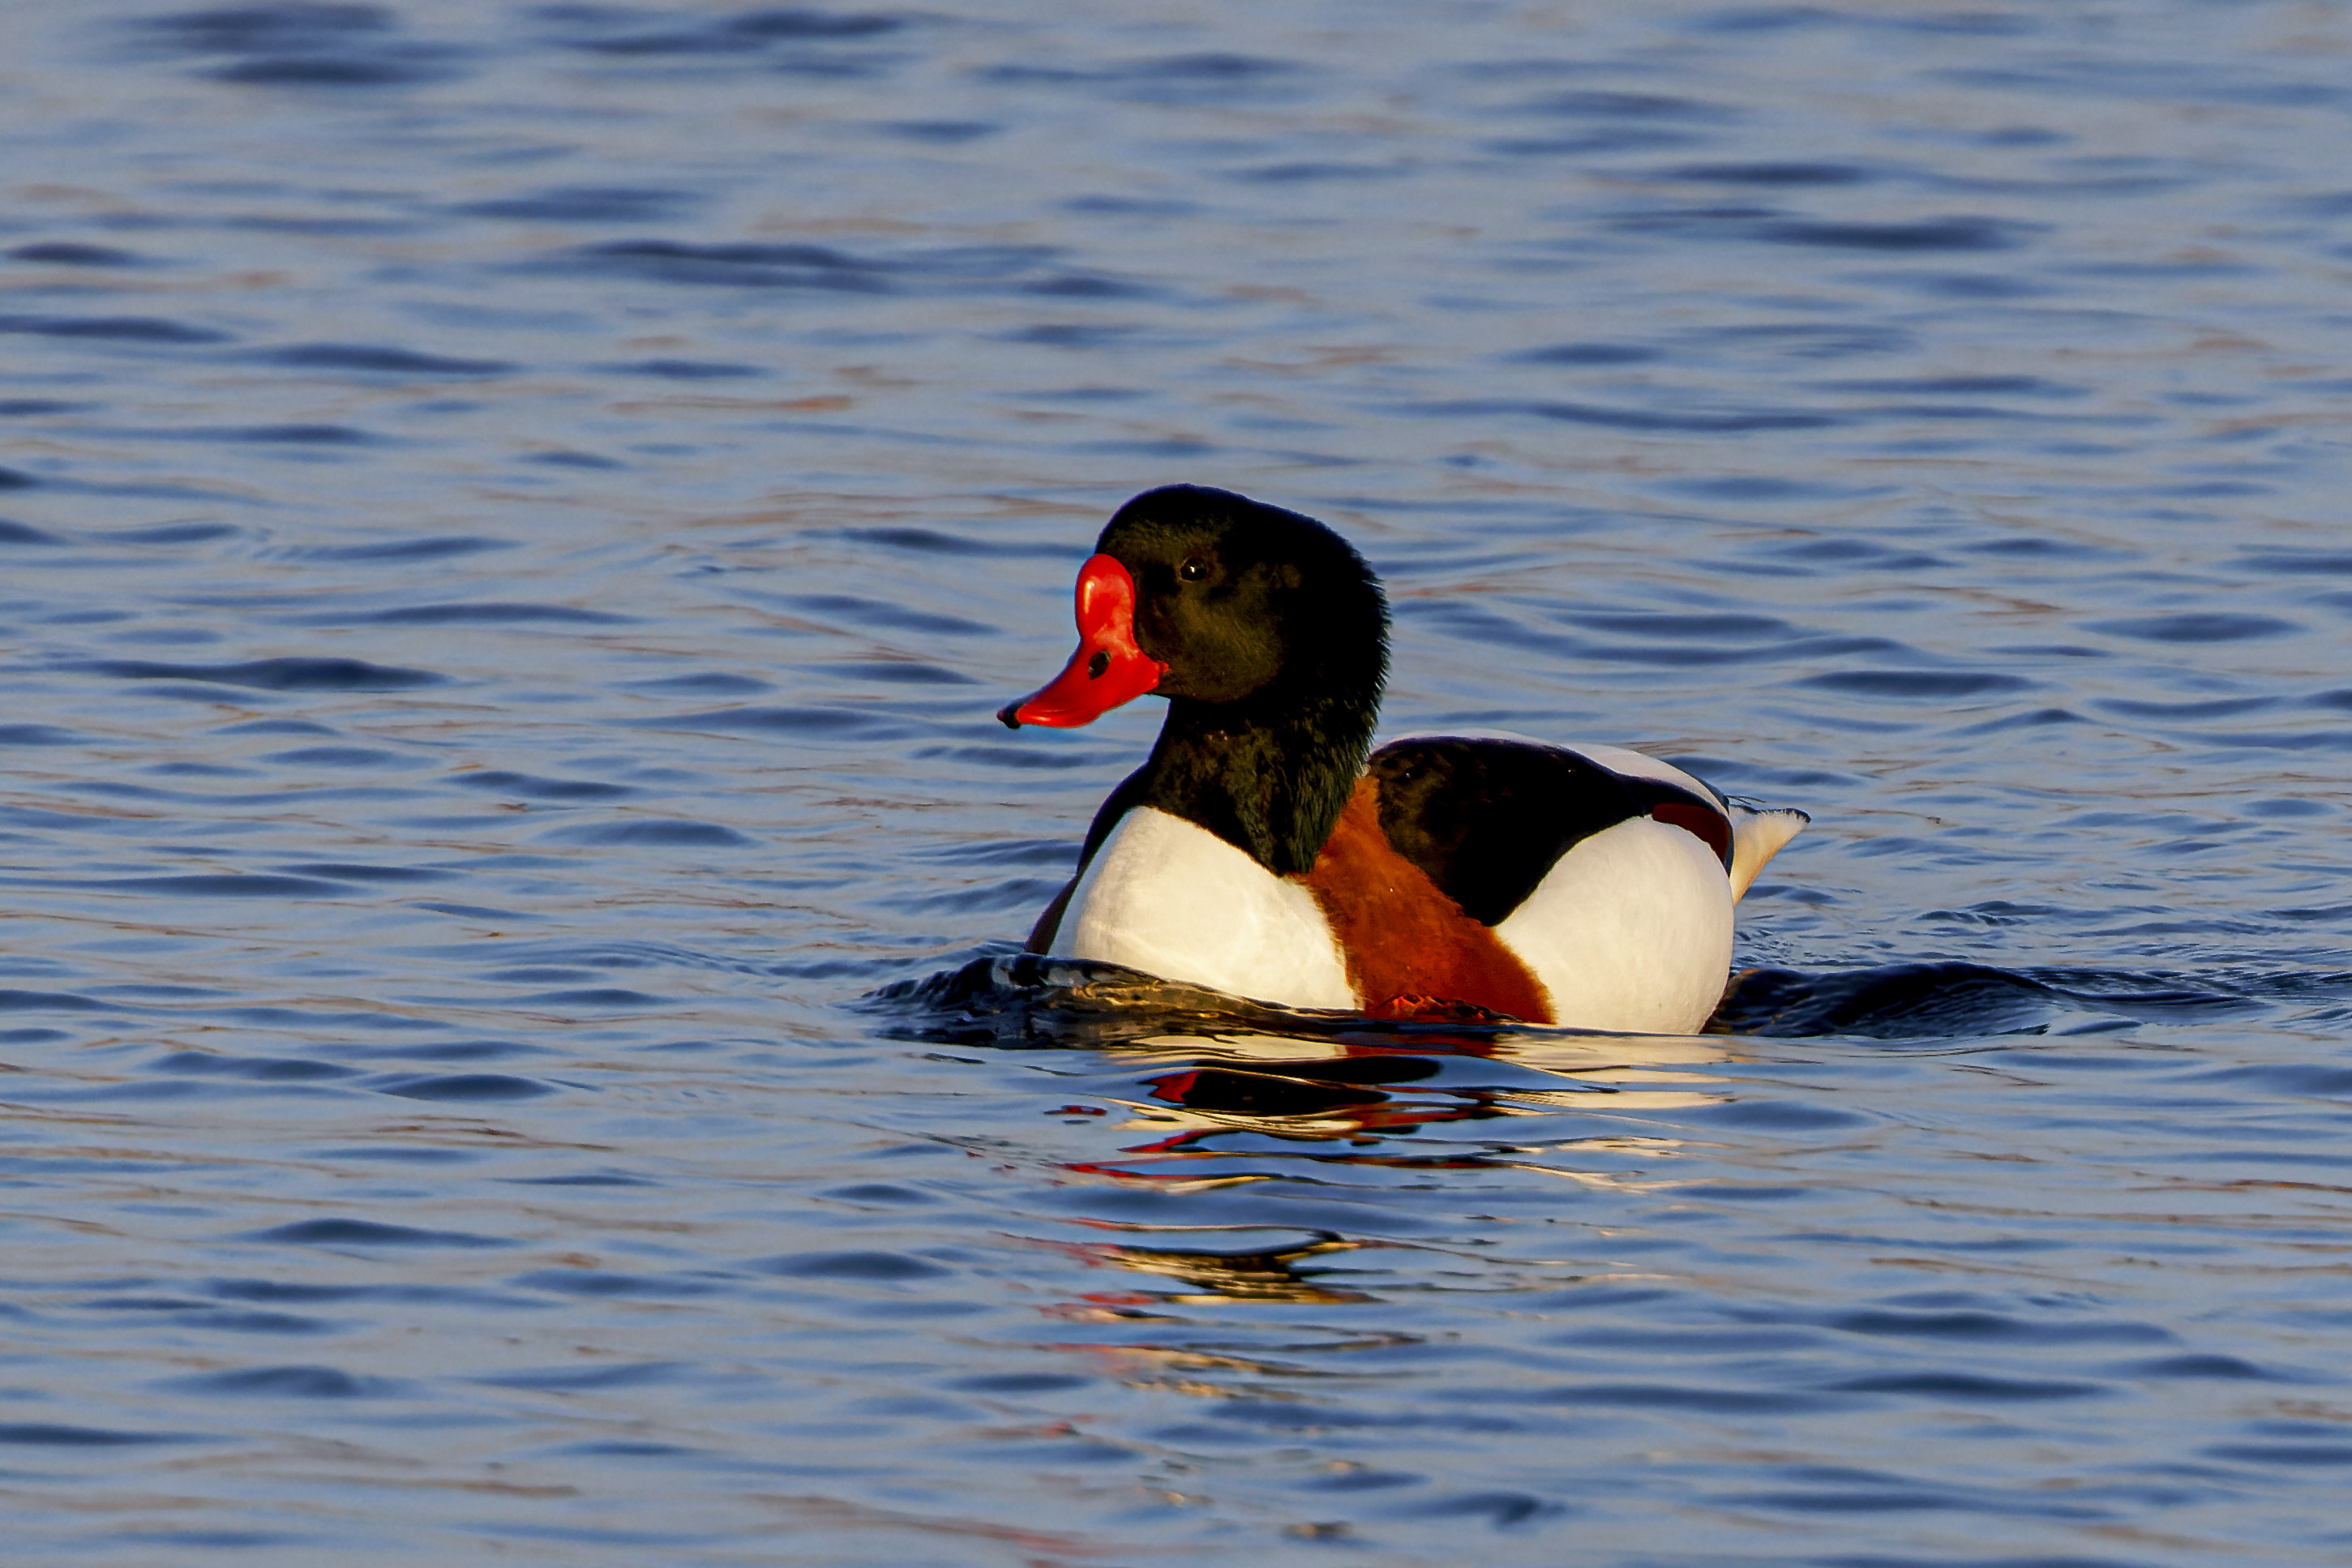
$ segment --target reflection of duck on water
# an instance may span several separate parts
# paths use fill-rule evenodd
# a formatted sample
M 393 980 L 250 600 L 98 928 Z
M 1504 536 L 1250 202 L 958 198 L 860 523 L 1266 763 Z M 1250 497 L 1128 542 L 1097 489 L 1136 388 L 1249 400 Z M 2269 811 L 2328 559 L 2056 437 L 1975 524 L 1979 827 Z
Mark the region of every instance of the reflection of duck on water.
M 1523 1165 L 1511 1140 L 1448 1139 L 1420 1149 L 1395 1142 L 1428 1128 L 1572 1111 L 1615 1119 L 1717 1101 L 1727 1092 L 1713 1075 L 1675 1069 L 1721 1062 L 1731 1054 L 1719 1043 L 1691 1037 L 1570 1037 L 1489 1031 L 1452 1043 L 1424 1037 L 1391 1047 L 1276 1036 L 1167 1037 L 1118 1048 L 1122 1057 L 1170 1056 L 1168 1068 L 1141 1078 L 1148 1098 L 1122 1101 L 1133 1114 L 1118 1130 L 1159 1133 L 1149 1142 L 1122 1147 L 1118 1158 L 1071 1163 L 1074 1173 L 1185 1187 L 1253 1179 L 1297 1163 L 1458 1171 Z M 1624 1128 L 1597 1140 L 1622 1152 L 1639 1145 L 1654 1154 L 1668 1153 L 1682 1142 Z M 1479 1061 L 1500 1061 L 1528 1071 L 1481 1070 Z M 1291 1147 L 1276 1154 L 1263 1144 L 1268 1138 Z M 1578 1179 L 1576 1172 L 1548 1164 L 1550 1173 Z
M 1736 807 L 1688 773 L 1631 751 L 1483 735 L 1412 736 L 1368 754 L 1386 670 L 1387 612 L 1378 581 L 1347 542 L 1316 521 L 1223 491 L 1179 485 L 1139 495 L 1114 517 L 1077 580 L 1078 649 L 1057 679 L 999 714 L 1006 724 L 1081 725 L 1142 694 L 1168 697 L 1171 710 L 1150 760 L 1106 800 L 1086 839 L 1076 877 L 1036 922 L 1031 951 L 1108 963 L 1253 999 L 1401 1018 L 1486 1016 L 1627 1031 L 1682 1034 L 1700 1027 L 1722 994 L 1730 957 L 1733 906 L 1762 865 L 1803 826 L 1802 813 Z
M 1328 1232 L 1317 1232 L 1310 1240 L 1283 1247 L 1230 1251 L 1150 1247 L 1106 1242 L 1054 1243 L 1060 1250 L 1093 1265 L 1108 1266 L 1179 1281 L 1192 1289 L 1175 1295 L 1088 1292 L 1085 1300 L 1102 1305 L 1134 1305 L 1150 1301 L 1197 1302 L 1244 1300 L 1338 1303 L 1369 1300 L 1363 1292 L 1318 1284 L 1302 1264 L 1322 1255 L 1347 1252 L 1360 1245 Z

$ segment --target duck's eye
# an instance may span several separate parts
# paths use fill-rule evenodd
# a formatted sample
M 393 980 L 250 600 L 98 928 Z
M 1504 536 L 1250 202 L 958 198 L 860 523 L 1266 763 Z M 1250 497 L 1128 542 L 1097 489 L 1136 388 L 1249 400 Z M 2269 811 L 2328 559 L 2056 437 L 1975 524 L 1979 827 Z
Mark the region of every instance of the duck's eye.
M 1204 580 L 1210 574 L 1210 565 L 1203 558 L 1193 557 L 1186 560 L 1179 568 L 1179 576 L 1183 580 L 1195 582 Z

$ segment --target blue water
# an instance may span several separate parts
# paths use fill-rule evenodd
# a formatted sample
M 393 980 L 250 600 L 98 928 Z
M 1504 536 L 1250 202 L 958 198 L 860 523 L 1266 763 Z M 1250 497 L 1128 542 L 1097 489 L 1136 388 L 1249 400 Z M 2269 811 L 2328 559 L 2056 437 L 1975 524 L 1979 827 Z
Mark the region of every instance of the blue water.
M 1307 0 L 1209 6 L 245 4 L 197 11 L 94 0 L 0 9 L 0 1506 L 10 1553 L 40 1563 L 1054 1564 L 1305 1563 L 2022 1568 L 2338 1563 L 2352 1556 L 2352 8 L 2268 2 L 1556 5 Z M 1006 734 L 989 715 L 1066 657 L 1070 577 L 1119 500 L 1177 479 L 1232 487 L 1330 521 L 1386 575 L 1399 615 L 1389 717 L 1642 745 L 1814 821 L 1745 903 L 1738 988 L 1705 1037 L 1626 1039 L 1527 1029 L 1352 1028 L 1006 958 L 1159 720 L 1147 701 L 1076 732 Z

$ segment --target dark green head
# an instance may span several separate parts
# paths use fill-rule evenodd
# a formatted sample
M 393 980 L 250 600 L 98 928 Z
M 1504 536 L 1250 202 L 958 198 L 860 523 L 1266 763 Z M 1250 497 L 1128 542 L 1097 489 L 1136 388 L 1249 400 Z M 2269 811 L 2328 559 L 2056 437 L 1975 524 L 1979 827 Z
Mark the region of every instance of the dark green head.
M 1152 694 L 1221 707 L 1242 703 L 1254 711 L 1338 700 L 1365 706 L 1367 740 L 1386 674 L 1388 618 L 1384 597 L 1372 572 L 1346 540 L 1311 518 L 1217 489 L 1180 484 L 1149 491 L 1126 503 L 1106 527 L 1096 548 L 1125 565 L 1136 584 L 1135 637 L 1143 651 L 1168 667 Z

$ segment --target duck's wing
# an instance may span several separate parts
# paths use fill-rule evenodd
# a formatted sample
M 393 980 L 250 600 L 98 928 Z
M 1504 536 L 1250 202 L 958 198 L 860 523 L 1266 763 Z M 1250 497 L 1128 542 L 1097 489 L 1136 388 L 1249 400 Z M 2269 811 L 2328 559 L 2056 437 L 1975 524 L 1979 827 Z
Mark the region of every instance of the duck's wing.
M 1559 858 L 1583 839 L 1631 818 L 1647 816 L 1690 832 L 1706 843 L 1740 891 L 1757 869 L 1802 825 L 1802 814 L 1756 814 L 1732 807 L 1707 785 L 1672 765 L 1620 748 L 1567 748 L 1516 737 L 1431 735 L 1394 740 L 1371 755 L 1367 771 L 1379 782 L 1381 826 L 1392 848 L 1419 868 L 1468 915 L 1491 927 L 1502 921 L 1535 890 Z M 1759 853 L 1747 866 L 1738 824 L 1745 817 L 1759 821 L 1749 834 Z M 1782 816 L 1797 818 L 1783 829 Z
M 1808 813 L 1792 808 L 1760 809 L 1729 800 L 1707 783 L 1661 759 L 1621 747 L 1580 744 L 1568 749 L 1622 775 L 1677 785 L 1693 795 L 1701 795 L 1721 808 L 1728 822 L 1732 843 L 1726 859 L 1734 901 L 1741 898 L 1767 862 L 1811 821 Z M 1689 827 L 1692 824 L 1654 809 L 1652 816 Z

